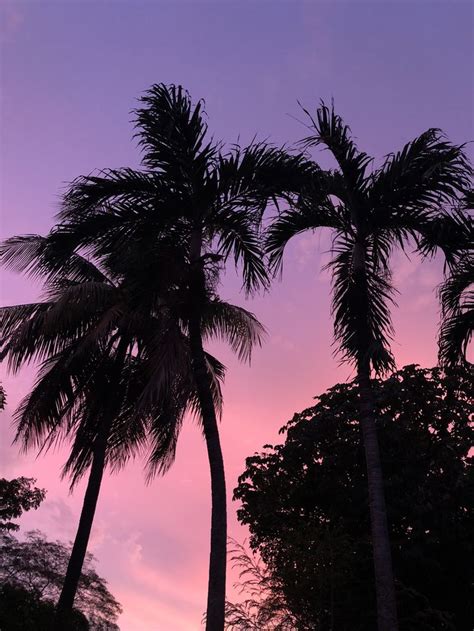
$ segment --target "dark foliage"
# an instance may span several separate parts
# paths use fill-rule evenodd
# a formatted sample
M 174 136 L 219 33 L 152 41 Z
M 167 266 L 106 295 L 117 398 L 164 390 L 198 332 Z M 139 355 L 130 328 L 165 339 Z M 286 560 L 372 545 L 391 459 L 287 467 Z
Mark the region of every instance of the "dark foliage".
M 38 598 L 35 594 L 22 587 L 4 583 L 0 588 L 0 628 L 4 631 L 50 631 L 53 623 L 55 607 L 52 601 Z M 68 621 L 70 631 L 89 631 L 90 627 L 86 617 L 80 611 L 74 609 Z
M 19 529 L 18 525 L 9 520 L 19 518 L 23 512 L 32 509 L 37 509 L 45 497 L 45 490 L 33 486 L 36 480 L 32 478 L 21 477 L 16 479 L 8 480 L 4 478 L 0 479 L 0 532 L 5 531 L 14 531 Z
M 49 625 L 44 628 L 50 630 L 54 607 L 62 587 L 71 548 L 58 541 L 47 541 L 44 535 L 38 531 L 27 532 L 25 541 L 20 541 L 10 535 L 0 535 L 0 583 L 2 591 L 2 614 L 8 619 L 15 602 L 21 602 L 27 615 L 28 611 L 40 631 L 45 620 Z M 71 624 L 77 624 L 70 629 L 80 631 L 84 628 L 93 631 L 119 631 L 116 621 L 121 611 L 121 606 L 109 591 L 105 580 L 98 576 L 94 568 L 94 558 L 88 553 L 84 563 L 76 597 L 76 612 L 72 614 Z M 88 626 L 83 626 L 85 617 Z M 21 628 L 12 626 L 12 631 Z M 32 630 L 37 628 L 33 625 Z
M 294 628 L 351 630 L 376 630 L 366 474 L 360 436 L 357 386 L 353 383 L 336 386 L 317 398 L 316 405 L 296 415 L 281 431 L 286 433 L 286 442 L 247 459 L 246 472 L 240 478 L 234 497 L 243 503 L 238 512 L 239 520 L 250 527 L 252 548 L 260 553 L 274 579 L 282 586 L 286 605 L 296 619 L 303 621 Z M 473 621 L 474 548 L 472 542 L 474 527 L 474 459 L 469 453 L 474 437 L 474 390 L 471 373 L 460 370 L 444 373 L 437 369 L 428 370 L 407 366 L 386 380 L 374 382 L 379 432 L 396 581 L 400 629 L 404 631 L 471 631 Z

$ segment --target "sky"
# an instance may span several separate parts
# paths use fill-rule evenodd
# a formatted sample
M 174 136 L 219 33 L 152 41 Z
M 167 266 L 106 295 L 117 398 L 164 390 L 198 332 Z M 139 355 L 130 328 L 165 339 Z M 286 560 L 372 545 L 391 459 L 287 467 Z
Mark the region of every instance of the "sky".
M 375 164 L 429 127 L 441 127 L 453 143 L 473 140 L 473 3 L 460 0 L 338 1 L 232 1 L 38 0 L 0 1 L 0 237 L 26 233 L 45 233 L 52 226 L 66 182 L 104 167 L 139 166 L 139 155 L 130 122 L 137 98 L 154 82 L 183 84 L 195 99 L 205 98 L 211 134 L 229 143 L 250 141 L 254 137 L 291 145 L 306 134 L 300 103 L 314 112 L 319 100 L 334 98 L 336 109 L 350 125 L 360 147 L 376 158 Z M 98 569 L 125 610 L 120 619 L 121 631 L 191 631 L 199 629 L 206 599 L 210 512 L 209 476 L 204 442 L 196 424 L 189 419 L 181 436 L 175 465 L 167 475 L 146 486 L 140 461 L 104 480 L 89 548 L 98 559 Z M 311 405 L 312 398 L 335 383 L 353 378 L 353 371 L 333 355 L 329 275 L 320 269 L 328 259 L 328 234 L 298 236 L 286 251 L 283 280 L 275 283 L 270 293 L 247 302 L 234 272 L 227 273 L 220 295 L 253 311 L 268 329 L 266 344 L 255 352 L 251 366 L 240 365 L 223 345 L 212 348 L 228 367 L 221 431 L 229 498 L 229 534 L 242 542 L 248 534 L 236 521 L 232 491 L 249 455 L 278 440 L 278 429 L 295 413 Z M 34 453 L 20 454 L 12 442 L 11 414 L 34 380 L 34 366 L 12 376 L 1 367 L 0 377 L 8 394 L 8 405 L 0 420 L 0 475 L 10 478 L 22 475 L 36 477 L 38 485 L 47 489 L 47 498 L 40 508 L 21 519 L 22 532 L 37 527 L 53 539 L 73 539 L 85 486 L 69 494 L 67 481 L 58 479 L 65 449 L 37 458 Z M 398 307 L 393 313 L 395 336 L 393 348 L 399 367 L 412 362 L 428 367 L 435 364 L 438 311 L 435 288 L 441 280 L 441 263 L 396 254 L 393 259 Z M 2 271 L 0 296 L 2 306 L 37 300 L 40 288 L 24 278 Z M 329 165 L 327 153 L 313 155 L 324 166 Z M 235 573 L 230 572 L 227 589 L 231 596 Z

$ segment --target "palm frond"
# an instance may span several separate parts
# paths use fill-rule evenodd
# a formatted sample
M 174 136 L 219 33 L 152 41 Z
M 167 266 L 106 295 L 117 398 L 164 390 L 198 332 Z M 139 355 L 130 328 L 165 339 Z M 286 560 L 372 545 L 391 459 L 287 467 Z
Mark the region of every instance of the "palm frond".
M 365 271 L 362 278 L 354 270 L 354 239 L 344 234 L 339 234 L 333 245 L 334 258 L 328 265 L 333 275 L 333 293 L 332 310 L 334 317 L 335 342 L 339 345 L 343 359 L 353 362 L 361 360 L 370 362 L 377 373 L 382 373 L 395 366 L 389 343 L 393 333 L 389 305 L 394 302 L 393 297 L 394 290 L 391 284 L 389 270 L 385 267 L 381 267 L 378 260 L 374 259 L 373 252 L 370 247 L 366 247 Z
M 381 227 L 395 225 L 413 225 L 415 229 L 418 221 L 421 225 L 427 213 L 429 218 L 430 211 L 438 211 L 443 205 L 455 203 L 470 186 L 471 168 L 463 146 L 454 145 L 446 140 L 439 129 L 429 129 L 409 143 L 399 152 L 388 156 L 381 168 L 372 174 L 367 192 L 368 204 L 375 223 Z
M 58 221 L 61 223 L 94 217 L 106 204 L 112 202 L 126 204 L 131 201 L 135 203 L 138 197 L 142 200 L 142 205 L 146 202 L 152 203 L 161 197 L 165 192 L 162 180 L 157 174 L 141 172 L 130 168 L 106 169 L 96 175 L 82 176 L 75 179 L 70 185 L 63 199 L 61 209 L 58 215 Z
M 459 261 L 447 279 L 441 286 L 439 292 L 442 308 L 442 319 L 439 338 L 439 356 L 441 365 L 450 366 L 465 363 L 468 346 L 474 331 L 474 258 L 472 255 Z
M 13 237 L 4 241 L 0 245 L 0 262 L 8 269 L 25 274 L 34 279 L 41 278 L 52 283 L 57 279 L 68 280 L 72 282 L 111 282 L 96 265 L 70 248 L 65 248 L 59 233 L 52 231 L 46 237 L 39 235 L 22 235 Z
M 186 409 L 188 407 L 190 398 L 188 392 L 182 400 L 176 392 L 175 397 L 168 398 L 167 404 L 162 405 L 161 409 L 153 415 L 150 423 L 149 436 L 150 449 L 149 450 L 149 456 L 146 463 L 146 475 L 148 483 L 157 475 L 162 475 L 168 471 L 175 459 L 177 443 L 183 420 Z
M 315 166 L 301 155 L 290 155 L 286 150 L 270 146 L 265 143 L 254 143 L 245 148 L 237 147 L 225 156 L 219 156 L 212 183 L 215 188 L 213 203 L 214 210 L 209 218 L 211 237 L 217 236 L 219 250 L 226 258 L 232 253 L 237 264 L 242 261 L 243 269 L 244 288 L 250 293 L 260 287 L 268 288 L 269 280 L 264 262 L 260 231 L 263 214 L 269 202 L 277 204 L 279 200 L 291 198 L 303 185 L 312 173 Z
M 244 207 L 253 209 L 260 216 L 269 200 L 277 201 L 279 197 L 285 197 L 299 192 L 313 173 L 315 165 L 301 154 L 291 154 L 283 148 L 274 147 L 264 142 L 255 142 L 244 148 L 235 146 L 232 151 L 224 155 L 220 155 L 215 169 L 217 191 L 218 207 L 225 210 L 235 207 Z
M 472 249 L 474 241 L 474 217 L 467 213 L 463 208 L 458 206 L 448 210 L 442 209 L 434 213 L 424 221 L 420 222 L 416 229 L 415 239 L 418 251 L 424 256 L 431 257 L 439 250 L 443 251 L 445 263 L 448 268 L 452 268 Z
M 132 458 L 145 449 L 149 428 L 149 416 L 136 408 L 136 402 L 143 387 L 143 373 L 137 359 L 128 353 L 124 356 L 117 350 L 113 353 L 103 355 L 100 373 L 95 375 L 95 380 L 83 394 L 83 404 L 80 411 L 80 416 L 72 434 L 72 442 L 70 454 L 63 468 L 62 475 L 70 478 L 72 489 L 86 472 L 94 458 L 96 446 L 103 440 L 103 426 L 110 427 L 107 431 L 105 455 L 105 466 L 110 466 L 112 471 L 120 470 Z
M 307 109 L 302 108 L 310 120 L 310 127 L 316 132 L 301 141 L 303 146 L 307 148 L 321 145 L 325 145 L 335 157 L 346 183 L 347 188 L 351 195 L 364 194 L 367 185 L 366 172 L 368 165 L 372 162 L 372 158 L 363 152 L 359 151 L 351 135 L 351 130 L 343 121 L 340 115 L 336 114 L 333 103 L 330 109 L 322 100 L 320 106 L 317 110 L 315 119 Z
M 20 441 L 24 450 L 35 448 L 43 449 L 48 447 L 56 440 L 60 441 L 65 437 L 74 425 L 82 403 L 82 398 L 85 390 L 93 378 L 94 373 L 100 367 L 101 362 L 97 356 L 90 355 L 85 359 L 73 360 L 68 348 L 60 353 L 51 357 L 40 366 L 36 381 L 31 391 L 22 401 L 14 413 L 14 419 L 16 426 L 15 441 Z
M 214 338 L 226 340 L 241 361 L 250 361 L 252 352 L 255 345 L 262 346 L 265 330 L 263 326 L 252 313 L 240 307 L 222 301 L 218 299 L 214 299 L 207 304 L 202 315 L 202 330 L 204 338 Z
M 290 240 L 295 236 L 307 230 L 315 230 L 321 227 L 327 227 L 341 230 L 345 224 L 345 210 L 343 206 L 335 207 L 325 191 L 318 193 L 316 188 L 311 191 L 306 190 L 300 197 L 296 206 L 282 212 L 276 217 L 267 230 L 265 250 L 269 256 L 270 268 L 274 274 L 281 272 L 282 268 L 284 250 Z
M 170 182 L 177 186 L 192 187 L 193 181 L 203 177 L 207 172 L 215 157 L 217 147 L 210 141 L 206 142 L 207 124 L 204 119 L 203 101 L 199 101 L 193 106 L 190 96 L 181 86 L 157 84 L 150 88 L 139 101 L 143 106 L 135 111 L 138 142 L 143 149 L 143 164 L 148 168 L 165 173 Z
M 166 392 L 162 392 L 162 398 L 158 401 L 154 398 L 153 407 L 149 414 L 149 455 L 146 466 L 147 472 L 147 482 L 157 475 L 165 474 L 174 461 L 177 442 L 185 413 L 190 410 L 199 420 L 201 416 L 201 410 L 193 375 L 189 366 L 187 371 L 176 375 L 173 384 Z M 224 377 L 225 368 L 217 359 L 206 353 L 206 361 L 211 381 L 211 391 L 216 412 L 220 415 L 222 408 L 222 394 L 220 384 Z
M 465 309 L 454 313 L 450 318 L 445 320 L 442 325 L 439 340 L 439 357 L 441 365 L 448 366 L 452 366 L 467 363 L 466 355 L 469 344 L 473 336 L 474 326 L 474 294 L 471 294 L 470 302 L 465 304 Z
M 51 304 L 46 302 L 24 304 L 1 307 L 0 310 L 0 360 L 3 360 L 7 354 L 11 343 L 11 338 L 13 338 L 18 334 L 18 330 L 28 321 L 37 317 L 41 317 L 42 314 L 51 308 Z
M 217 251 L 226 259 L 233 254 L 235 266 L 242 264 L 243 285 L 248 294 L 260 288 L 268 288 L 269 281 L 261 245 L 261 238 L 258 226 L 254 223 L 245 209 L 236 209 L 225 213 L 221 212 L 214 218 L 213 229 L 217 234 Z
M 0 343 L 3 358 L 7 357 L 9 370 L 16 373 L 24 363 L 35 361 L 44 361 L 65 349 L 74 349 L 75 354 L 86 354 L 91 351 L 93 346 L 104 342 L 120 321 L 122 314 L 120 303 L 105 303 L 100 310 L 94 301 L 90 286 L 85 292 L 77 291 L 75 298 L 82 297 L 82 302 L 62 299 L 56 302 L 40 303 L 37 309 L 29 309 L 29 314 L 22 308 L 9 307 L 0 310 L 0 325 L 2 325 Z M 103 295 L 108 295 L 106 291 L 101 295 L 99 290 L 95 296 L 99 298 L 98 305 Z M 20 321 L 19 316 L 23 313 L 24 319 Z M 93 289 L 97 291 L 95 284 Z

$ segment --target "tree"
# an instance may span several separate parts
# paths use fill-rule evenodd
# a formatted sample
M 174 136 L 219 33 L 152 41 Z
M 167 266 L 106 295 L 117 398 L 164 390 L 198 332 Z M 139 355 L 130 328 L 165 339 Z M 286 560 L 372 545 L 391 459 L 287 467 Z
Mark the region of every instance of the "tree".
M 52 601 L 39 599 L 36 595 L 24 588 L 8 584 L 0 585 L 0 623 L 3 631 L 50 631 L 52 622 L 54 617 L 55 605 Z M 73 609 L 68 620 L 69 628 L 73 631 L 89 631 L 90 627 L 86 617 L 79 610 Z
M 370 521 L 367 514 L 368 494 L 363 449 L 360 443 L 358 385 L 356 380 L 349 384 L 338 384 L 317 398 L 314 406 L 298 414 L 280 431 L 286 434 L 286 441 L 250 458 L 233 496 L 243 503 L 238 512 L 239 521 L 250 528 L 252 548 L 260 553 L 275 584 L 281 601 L 296 619 L 295 629 L 373 631 L 377 628 L 376 606 L 371 587 Z M 474 412 L 472 379 L 469 371 L 458 369 L 445 373 L 436 368 L 430 370 L 407 366 L 384 381 L 378 380 L 373 383 L 383 467 L 386 472 L 386 492 L 401 631 L 467 631 L 472 628 L 474 595 L 474 550 L 472 544 L 474 521 L 474 459 L 470 453 L 474 432 L 471 420 Z
M 172 272 L 174 281 L 166 283 L 170 290 L 161 300 L 161 309 L 166 309 L 189 338 L 191 363 L 211 473 L 211 541 L 207 611 L 207 628 L 216 631 L 223 628 L 224 618 L 226 563 L 226 492 L 223 460 L 218 430 L 216 408 L 212 399 L 211 378 L 203 344 L 209 336 L 226 339 L 241 359 L 248 359 L 253 345 L 260 342 L 263 330 L 254 316 L 243 309 L 223 302 L 218 295 L 217 289 L 223 266 L 230 256 L 242 267 L 245 289 L 249 292 L 268 282 L 257 227 L 269 199 L 275 198 L 289 186 L 293 186 L 304 170 L 304 161 L 299 157 L 291 157 L 284 151 L 255 143 L 245 149 L 236 147 L 223 154 L 221 146 L 208 137 L 202 101 L 194 105 L 182 87 L 159 85 L 152 87 L 141 100 L 141 106 L 136 113 L 137 135 L 143 151 L 142 171 L 129 169 L 111 170 L 76 180 L 67 194 L 59 217 L 58 236 L 72 249 L 83 248 L 114 261 L 119 260 L 125 270 L 131 265 L 142 273 L 136 275 L 136 300 L 142 302 L 157 294 L 156 286 L 157 278 L 149 271 L 154 269 L 157 255 L 164 243 L 173 250 L 165 276 Z
M 37 383 L 16 411 L 17 431 L 16 440 L 21 440 L 24 448 L 40 447 L 43 451 L 59 440 L 73 438 L 71 453 L 62 473 L 71 477 L 72 487 L 89 468 L 90 473 L 79 524 L 59 600 L 56 627 L 62 631 L 72 608 L 88 544 L 104 470 L 107 464 L 119 469 L 148 440 L 152 447 L 148 461 L 150 475 L 165 472 L 174 460 L 176 442 L 185 411 L 196 403 L 196 389 L 190 369 L 189 345 L 181 330 L 151 304 L 137 311 L 133 274 L 125 277 L 119 264 L 109 265 L 98 256 L 93 260 L 73 251 L 66 252 L 54 231 L 46 237 L 31 235 L 9 239 L 1 245 L 0 255 L 5 265 L 43 279 L 45 300 L 34 304 L 5 307 L 0 310 L 0 346 L 3 356 L 8 358 L 10 370 L 16 371 L 23 363 L 35 359 L 43 361 Z M 210 368 L 212 396 L 218 406 L 220 399 L 219 379 L 223 376 L 223 366 L 206 353 L 205 359 Z
M 6 631 L 48 631 L 51 627 L 54 616 L 54 605 L 60 594 L 71 551 L 70 547 L 58 542 L 47 541 L 44 535 L 38 531 L 27 532 L 25 541 L 19 541 L 11 535 L 5 534 L 0 535 L 0 625 Z M 79 581 L 77 604 L 68 621 L 68 627 L 74 630 L 90 629 L 92 631 L 119 631 L 116 621 L 122 610 L 120 605 L 109 591 L 105 580 L 98 576 L 94 568 L 94 558 L 87 553 Z M 20 621 L 24 626 L 17 626 Z
M 15 531 L 19 529 L 18 525 L 10 521 L 12 518 L 16 519 L 20 517 L 23 512 L 33 509 L 37 509 L 45 497 L 45 490 L 33 486 L 36 480 L 32 478 L 20 477 L 19 478 L 8 480 L 4 478 L 0 479 L 0 532 L 5 531 Z
M 471 247 L 474 234 L 472 219 L 462 210 L 444 210 L 451 204 L 457 204 L 470 186 L 471 169 L 462 147 L 453 145 L 436 129 L 430 129 L 404 147 L 399 153 L 389 155 L 379 169 L 368 171 L 372 160 L 367 154 L 358 150 L 348 128 L 333 110 L 322 104 L 315 118 L 310 117 L 311 134 L 303 143 L 308 148 L 323 145 L 331 151 L 339 167 L 334 171 L 326 172 L 316 169 L 311 183 L 304 187 L 292 206 L 277 217 L 268 230 L 267 248 L 274 271 L 280 269 L 285 246 L 291 238 L 302 231 L 325 227 L 333 230 L 332 260 L 329 266 L 333 276 L 333 309 L 335 338 L 343 358 L 355 366 L 359 387 L 360 414 L 359 418 L 366 458 L 379 631 L 394 631 L 398 628 L 390 546 L 371 380 L 372 372 L 382 374 L 395 366 L 389 344 L 392 333 L 390 310 L 394 289 L 391 282 L 390 255 L 395 248 L 408 249 L 412 239 L 420 252 L 428 255 L 441 247 L 450 265 Z

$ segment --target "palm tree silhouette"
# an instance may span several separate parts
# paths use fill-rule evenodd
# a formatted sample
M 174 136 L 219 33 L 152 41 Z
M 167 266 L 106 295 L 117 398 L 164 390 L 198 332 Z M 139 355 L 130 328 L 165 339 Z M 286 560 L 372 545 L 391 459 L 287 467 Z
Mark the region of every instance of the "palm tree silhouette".
M 52 232 L 47 238 L 34 235 L 9 239 L 0 247 L 0 258 L 6 266 L 45 279 L 45 300 L 37 303 L 0 308 L 1 355 L 8 358 L 10 370 L 16 371 L 26 362 L 36 359 L 43 363 L 35 386 L 16 411 L 17 431 L 15 440 L 21 440 L 24 448 L 38 447 L 43 450 L 66 438 L 72 438 L 71 452 L 62 473 L 71 478 L 71 488 L 90 469 L 80 520 L 57 609 L 56 629 L 67 628 L 90 535 L 104 470 L 108 463 L 114 470 L 122 467 L 145 443 L 149 443 L 148 476 L 167 471 L 174 459 L 176 443 L 185 412 L 198 406 L 195 383 L 190 367 L 189 342 L 177 325 L 161 310 L 151 303 L 137 307 L 133 277 L 126 278 L 104 261 L 94 263 L 75 252 L 66 253 L 57 234 Z M 221 397 L 219 381 L 224 376 L 224 367 L 207 353 L 204 358 L 210 374 L 213 403 L 220 409 Z
M 394 631 L 398 628 L 393 573 L 371 381 L 372 369 L 377 375 L 395 366 L 389 343 L 392 335 L 390 307 L 393 302 L 390 257 L 395 247 L 406 251 L 412 240 L 420 252 L 428 256 L 441 247 L 451 263 L 466 247 L 472 237 L 472 223 L 463 211 L 445 210 L 445 206 L 456 202 L 469 185 L 471 170 L 462 148 L 449 143 L 437 129 L 430 129 L 404 147 L 399 153 L 388 156 L 380 169 L 368 170 L 372 159 L 365 153 L 358 150 L 346 125 L 336 112 L 322 103 L 314 119 L 305 109 L 310 121 L 311 135 L 302 142 L 306 148 L 323 145 L 333 154 L 338 166 L 337 170 L 325 172 L 315 167 L 311 182 L 303 189 L 291 207 L 278 216 L 268 230 L 267 249 L 274 272 L 280 269 L 285 246 L 292 237 L 306 230 L 326 227 L 333 230 L 332 257 L 333 295 L 332 308 L 336 340 L 343 358 L 355 365 L 360 395 L 360 422 L 366 458 L 377 604 L 378 628 L 382 631 Z
M 143 268 L 137 276 L 137 300 L 143 300 L 154 291 L 154 278 L 146 272 L 164 241 L 179 250 L 178 257 L 169 256 L 169 264 L 175 273 L 172 289 L 165 298 L 165 304 L 189 338 L 191 362 L 210 466 L 212 506 L 211 523 L 211 543 L 206 625 L 208 630 L 217 631 L 224 626 L 226 562 L 226 492 L 223 460 L 218 430 L 216 410 L 211 394 L 211 378 L 202 342 L 211 335 L 227 339 L 241 359 L 248 359 L 253 345 L 260 342 L 263 330 L 252 314 L 220 301 L 217 289 L 225 262 L 230 257 L 241 267 L 244 287 L 248 293 L 268 283 L 258 229 L 266 204 L 290 187 L 292 191 L 306 170 L 305 160 L 261 143 L 253 143 L 245 149 L 235 146 L 224 154 L 221 145 L 209 138 L 201 101 L 194 105 L 183 87 L 159 84 L 153 86 L 141 99 L 141 106 L 136 112 L 137 136 L 143 152 L 141 171 L 131 169 L 107 170 L 96 176 L 81 177 L 74 182 L 65 198 L 59 218 L 63 237 L 74 248 L 88 248 L 113 260 L 119 258 L 124 266 L 131 264 Z

